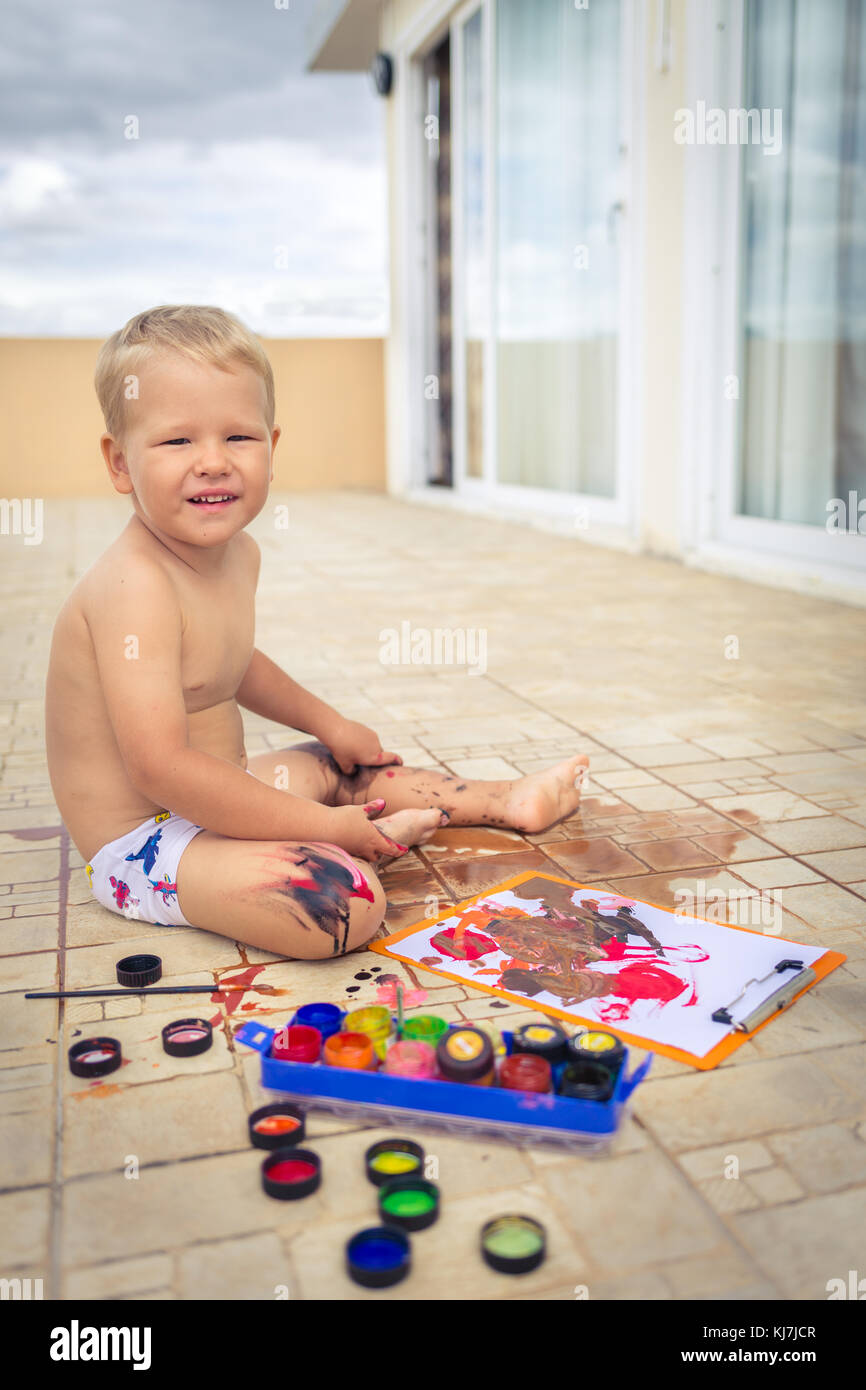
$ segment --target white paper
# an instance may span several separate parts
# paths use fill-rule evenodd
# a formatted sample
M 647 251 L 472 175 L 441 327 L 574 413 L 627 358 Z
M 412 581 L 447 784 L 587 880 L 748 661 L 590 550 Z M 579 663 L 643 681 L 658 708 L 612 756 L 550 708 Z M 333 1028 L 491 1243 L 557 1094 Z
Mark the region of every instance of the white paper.
M 554 934 L 545 920 L 528 927 L 524 919 L 545 914 L 544 879 L 532 879 L 531 891 L 541 890 L 539 897 L 525 898 L 508 889 L 486 895 L 461 912 L 425 925 L 394 944 L 394 954 L 434 969 L 526 999 L 528 1008 L 540 1004 L 556 1008 L 579 1022 L 589 1022 L 703 1057 L 729 1033 L 732 1025 L 713 1022 L 712 1015 L 717 1008 L 730 1006 L 749 981 L 770 974 L 783 959 L 797 959 L 810 966 L 826 952 L 757 930 L 744 930 L 668 911 L 600 889 L 576 888 L 569 897 L 576 906 L 593 899 L 602 918 L 613 922 L 618 905 L 630 904 L 635 916 L 661 944 L 661 953 L 639 933 L 623 927 L 624 941 L 597 940 L 595 947 L 615 957 L 588 961 L 583 971 L 568 967 L 568 950 L 552 963 L 545 940 Z M 461 916 L 471 919 L 463 938 L 474 942 L 476 933 L 496 941 L 497 930 L 471 921 L 484 907 L 519 909 L 524 927 L 544 960 L 529 960 L 498 948 L 480 955 L 475 963 L 453 958 L 431 945 L 432 938 L 460 924 Z M 562 992 L 586 973 L 610 978 L 610 991 L 574 1004 L 565 1003 L 562 993 L 548 990 L 533 994 L 500 981 L 503 965 L 522 958 L 532 971 L 550 970 Z M 736 1022 L 795 975 L 786 970 L 755 986 L 731 1013 Z M 589 934 L 575 930 L 576 944 Z M 560 924 L 559 940 L 568 925 Z

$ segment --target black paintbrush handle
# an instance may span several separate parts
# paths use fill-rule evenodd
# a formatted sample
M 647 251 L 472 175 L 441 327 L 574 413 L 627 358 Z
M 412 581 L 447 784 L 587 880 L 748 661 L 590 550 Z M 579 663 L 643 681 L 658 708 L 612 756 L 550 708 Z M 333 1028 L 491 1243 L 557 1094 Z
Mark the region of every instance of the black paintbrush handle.
M 184 994 L 202 992 L 213 994 L 221 992 L 221 986 L 211 985 L 161 986 L 73 990 L 49 992 L 30 992 L 25 994 L 26 999 L 70 998 L 124 996 L 135 994 L 143 995 L 160 994 Z

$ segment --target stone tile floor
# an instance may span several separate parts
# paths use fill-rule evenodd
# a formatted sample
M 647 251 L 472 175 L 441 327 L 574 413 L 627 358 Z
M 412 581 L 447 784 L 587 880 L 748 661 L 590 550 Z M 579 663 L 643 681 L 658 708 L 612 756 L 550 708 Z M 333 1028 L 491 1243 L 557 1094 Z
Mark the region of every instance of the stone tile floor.
M 595 1299 L 825 1298 L 827 1280 L 866 1269 L 866 717 L 863 699 L 866 616 L 858 610 L 508 525 L 363 494 L 288 496 L 288 528 L 271 508 L 253 526 L 264 552 L 257 643 L 314 691 L 372 727 L 409 762 L 476 777 L 527 773 L 579 749 L 591 753 L 591 782 L 578 816 L 538 836 L 451 829 L 387 873 L 389 930 L 532 867 L 673 906 L 678 889 L 718 900 L 727 919 L 759 926 L 769 911 L 786 936 L 846 951 L 847 963 L 712 1073 L 657 1057 L 612 1154 L 593 1158 L 419 1132 L 438 1161 L 444 1200 L 441 1222 L 415 1239 L 428 1257 L 390 1297 L 572 1299 L 579 1284 Z M 342 1271 L 343 1240 L 375 1214 L 359 1155 L 381 1132 L 314 1115 L 308 1129 L 328 1176 L 317 1195 L 297 1204 L 277 1204 L 262 1194 L 244 1117 L 262 1098 L 256 1057 L 233 1041 L 245 1019 L 283 1022 L 299 1003 L 323 997 L 356 1004 L 376 999 L 365 953 L 327 963 L 288 963 L 203 932 L 140 927 L 97 906 L 52 800 L 43 755 L 42 691 L 53 618 L 71 585 L 127 519 L 126 503 L 108 500 L 47 501 L 43 544 L 4 539 L 2 754 L 0 798 L 0 989 L 4 997 L 0 1070 L 0 1273 L 45 1279 L 46 1297 L 76 1299 L 272 1298 L 281 1285 L 292 1298 L 378 1298 L 351 1285 Z M 26 988 L 111 983 L 115 959 L 132 943 L 163 955 L 167 981 L 232 983 L 212 1050 L 198 1059 L 170 1060 L 158 1046 L 158 1026 L 182 1007 L 174 999 L 25 1003 Z M 486 1269 L 474 1251 L 481 1220 L 508 1208 L 539 1214 L 550 1234 L 549 1259 L 533 1274 L 516 1282 Z M 387 628 L 399 633 L 407 629 L 469 629 L 469 665 L 388 665 L 379 660 Z M 436 976 L 392 966 L 445 1017 L 517 1021 L 527 1014 Z M 75 1081 L 64 1062 L 72 1038 L 111 1025 L 130 1064 L 104 1084 Z M 248 751 L 280 746 L 297 736 L 247 714 Z

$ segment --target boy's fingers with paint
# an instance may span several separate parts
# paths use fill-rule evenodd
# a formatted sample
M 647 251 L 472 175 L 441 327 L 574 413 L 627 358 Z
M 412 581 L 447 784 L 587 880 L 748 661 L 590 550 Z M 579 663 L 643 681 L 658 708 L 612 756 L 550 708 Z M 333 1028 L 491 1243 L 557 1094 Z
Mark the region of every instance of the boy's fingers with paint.
M 408 851 L 408 847 L 399 843 L 388 836 L 384 829 L 371 824 L 371 818 L 381 814 L 385 804 L 382 798 L 362 806 L 352 806 L 332 808 L 334 827 L 332 839 L 349 853 L 373 863 L 384 856 L 399 857 Z
M 342 720 L 327 741 L 327 745 L 342 773 L 351 774 L 363 766 L 383 766 L 394 763 L 402 764 L 402 759 L 398 754 L 383 750 L 378 737 L 373 730 L 357 721 Z

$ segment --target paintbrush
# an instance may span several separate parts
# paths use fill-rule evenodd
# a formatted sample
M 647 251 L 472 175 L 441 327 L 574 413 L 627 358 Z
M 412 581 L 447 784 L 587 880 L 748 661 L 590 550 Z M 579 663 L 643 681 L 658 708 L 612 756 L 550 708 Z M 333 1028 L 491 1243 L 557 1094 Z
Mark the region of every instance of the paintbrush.
M 401 1041 L 404 1027 L 403 998 L 403 988 L 402 984 L 398 982 L 396 988 L 397 1018 L 397 1039 Z
M 104 988 L 25 993 L 25 999 L 73 998 L 127 996 L 132 994 L 143 995 L 168 994 L 187 994 L 201 992 L 212 994 L 229 992 L 233 990 L 246 987 L 227 985 L 202 984 L 194 985 L 125 987 L 119 988 Z M 262 984 L 254 987 L 255 992 L 272 992 L 275 987 Z

